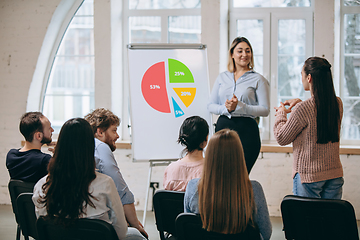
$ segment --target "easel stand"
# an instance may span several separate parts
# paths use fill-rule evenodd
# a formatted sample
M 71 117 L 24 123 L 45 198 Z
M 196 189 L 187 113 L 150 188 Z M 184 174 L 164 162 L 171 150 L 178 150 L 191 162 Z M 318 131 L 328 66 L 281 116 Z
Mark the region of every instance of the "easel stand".
M 171 159 L 169 160 L 149 160 L 149 170 L 146 190 L 145 201 L 144 211 L 142 224 L 145 228 L 146 219 L 146 215 L 148 203 L 149 197 L 150 186 L 152 173 L 152 168 L 158 166 L 165 166 L 169 165 L 172 161 L 176 161 L 178 159 Z

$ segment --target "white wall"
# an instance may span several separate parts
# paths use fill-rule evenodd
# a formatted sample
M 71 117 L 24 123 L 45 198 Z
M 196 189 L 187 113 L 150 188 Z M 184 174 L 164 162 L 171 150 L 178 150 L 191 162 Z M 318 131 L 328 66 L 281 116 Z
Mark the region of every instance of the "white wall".
M 19 119 L 26 110 L 26 105 L 28 93 L 40 51 L 46 31 L 56 7 L 60 0 L 31 0 L 27 1 L 17 0 L 0 1 L 0 113 L 0 179 L 0 203 L 10 203 L 7 186 L 9 176 L 5 164 L 5 158 L 9 149 L 19 147 L 22 137 L 18 130 Z
M 9 177 L 5 165 L 5 158 L 9 149 L 19 147 L 22 137 L 18 130 L 19 118 L 26 110 L 28 92 L 34 73 L 38 57 L 48 25 L 60 0 L 1 0 L 0 5 L 0 121 L 0 204 L 9 204 L 10 200 L 7 188 Z M 281 200 L 286 194 L 291 194 L 292 182 L 291 176 L 292 160 L 292 155 L 281 153 L 264 153 L 255 164 L 250 177 L 259 181 L 263 186 L 267 199 L 271 215 L 280 216 L 279 208 Z M 224 36 L 224 25 L 227 21 L 224 9 L 228 6 L 219 0 L 212 1 L 202 1 L 203 7 L 202 16 L 204 21 L 202 26 L 203 30 L 202 43 L 208 44 L 210 77 L 215 78 L 221 68 L 219 59 L 224 59 L 224 51 L 226 51 L 227 35 Z M 132 163 L 130 150 L 116 150 L 115 155 L 122 173 L 130 188 L 134 192 L 138 205 L 138 209 L 143 209 L 144 205 L 146 185 L 149 163 Z M 360 165 L 359 157 L 342 155 L 341 158 L 344 168 L 345 181 L 343 198 L 349 200 L 354 206 L 359 219 L 360 216 L 360 189 L 358 185 L 360 178 L 358 172 Z M 322 10 L 315 14 L 315 20 L 320 19 L 324 20 L 319 24 L 315 23 L 315 32 L 325 25 L 327 30 L 320 35 L 316 34 L 314 43 L 316 55 L 322 55 L 331 58 L 333 45 L 333 32 L 331 31 L 333 24 L 328 14 L 334 10 L 330 7 L 327 11 L 323 6 L 323 2 L 330 3 L 326 0 L 316 0 L 317 4 Z M 99 91 L 96 96 L 107 94 L 102 104 L 109 105 L 110 98 L 109 94 L 114 76 L 109 73 L 106 80 L 97 77 L 96 81 L 108 81 L 103 93 Z M 162 185 L 164 167 L 154 167 L 152 181 L 158 182 Z M 94 12 L 103 15 L 112 10 L 108 0 L 102 0 L 104 4 Z M 95 23 L 99 25 L 105 22 L 109 22 L 109 18 Z M 110 61 L 111 57 L 102 55 L 104 61 Z M 100 41 L 107 41 L 106 39 L 96 38 Z M 110 66 L 106 71 L 114 71 Z M 108 27 L 104 30 L 111 31 L 112 28 Z M 205 24 L 211 21 L 211 27 Z M 325 21 L 321 14 L 326 15 Z M 326 44 L 321 45 L 326 38 Z M 107 32 L 102 34 L 111 35 Z M 106 52 L 110 52 L 107 47 Z

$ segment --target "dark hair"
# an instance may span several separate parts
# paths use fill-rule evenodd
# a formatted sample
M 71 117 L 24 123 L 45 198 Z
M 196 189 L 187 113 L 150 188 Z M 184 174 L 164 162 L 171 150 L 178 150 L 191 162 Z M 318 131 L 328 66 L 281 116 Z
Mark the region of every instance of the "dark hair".
M 332 76 L 331 71 L 331 65 L 326 59 L 318 57 L 309 57 L 305 62 L 303 69 L 306 75 L 306 76 L 310 74 L 312 78 L 312 93 L 315 99 L 316 108 L 317 112 L 317 143 L 322 144 L 330 142 L 339 142 L 340 126 L 340 118 L 339 103 L 335 94 Z
M 33 141 L 33 137 L 36 132 L 43 132 L 43 126 L 41 120 L 41 119 L 44 115 L 40 112 L 28 112 L 24 114 L 23 114 L 20 121 L 19 128 L 19 129 L 21 133 L 24 137 L 26 141 L 31 142 Z
M 89 184 L 96 178 L 94 154 L 95 145 L 94 138 L 90 124 L 85 120 L 81 118 L 75 118 L 69 120 L 62 126 L 55 149 L 54 156 L 50 161 L 48 168 L 49 173 L 45 184 L 42 186 L 45 196 L 39 199 L 39 203 L 43 203 L 46 207 L 47 213 L 47 217 L 53 219 L 62 224 L 67 225 L 82 216 L 88 203 L 91 207 L 95 207 L 90 198 L 94 198 L 89 191 Z
M 235 72 L 236 68 L 234 60 L 232 57 L 232 55 L 234 52 L 235 47 L 240 43 L 243 42 L 247 43 L 249 45 L 251 52 L 251 59 L 248 66 L 250 70 L 254 68 L 254 58 L 253 49 L 248 39 L 244 37 L 236 37 L 231 44 L 231 45 L 228 52 L 228 63 L 227 68 L 229 72 Z
M 119 126 L 120 122 L 120 119 L 114 114 L 111 111 L 104 108 L 99 108 L 97 109 L 96 109 L 92 112 L 86 115 L 85 118 L 90 124 L 92 128 L 94 134 L 96 133 L 98 128 L 99 128 L 104 131 L 106 131 L 110 126 L 115 125 Z
M 182 154 L 186 153 L 190 153 L 194 151 L 195 150 L 203 150 L 200 144 L 207 140 L 206 139 L 209 133 L 209 127 L 207 121 L 202 118 L 198 116 L 193 116 L 185 119 L 180 128 L 179 132 L 179 136 L 177 142 L 186 147 L 185 148 L 182 153 Z

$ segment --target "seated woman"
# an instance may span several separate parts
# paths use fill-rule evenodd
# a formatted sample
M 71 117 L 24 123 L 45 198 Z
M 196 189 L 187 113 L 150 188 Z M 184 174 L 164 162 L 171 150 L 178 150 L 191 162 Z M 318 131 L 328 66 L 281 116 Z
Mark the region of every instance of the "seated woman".
M 203 154 L 203 150 L 207 144 L 207 140 L 209 132 L 209 127 L 207 122 L 202 118 L 198 116 L 192 116 L 185 119 L 180 129 L 179 133 L 178 142 L 185 147 L 182 154 L 186 153 L 185 157 L 177 161 L 170 164 L 165 170 L 163 183 L 165 190 L 181 191 L 185 191 L 187 184 L 191 179 L 200 177 L 202 172 L 204 161 Z
M 75 118 L 67 121 L 61 129 L 53 157 L 50 161 L 48 168 L 48 175 L 39 180 L 34 187 L 33 200 L 37 216 L 45 216 L 49 219 L 53 219 L 59 224 L 67 225 L 79 218 L 91 218 L 100 219 L 112 224 L 120 240 L 123 239 L 145 239 L 137 229 L 127 227 L 127 225 L 122 204 L 113 181 L 109 176 L 95 172 L 94 148 L 95 146 L 92 128 L 87 121 L 81 118 Z
M 238 135 L 234 130 L 224 129 L 215 133 L 209 141 L 205 156 L 205 160 L 203 172 L 200 179 L 194 179 L 189 182 L 185 193 L 184 204 L 184 212 L 200 213 L 204 230 L 226 234 L 237 234 L 242 233 L 254 239 L 270 239 L 272 229 L 266 201 L 262 187 L 257 181 L 250 181 L 247 171 L 242 145 Z

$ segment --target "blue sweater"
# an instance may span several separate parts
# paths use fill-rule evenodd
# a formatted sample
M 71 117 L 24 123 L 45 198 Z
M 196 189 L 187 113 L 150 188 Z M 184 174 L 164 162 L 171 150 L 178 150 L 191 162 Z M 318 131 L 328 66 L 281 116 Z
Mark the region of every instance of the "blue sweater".
M 255 222 L 258 226 L 261 236 L 265 240 L 269 240 L 271 236 L 272 230 L 271 222 L 264 193 L 262 188 L 259 182 L 255 181 L 251 181 L 253 189 L 254 197 L 255 204 L 257 209 L 254 218 Z M 199 178 L 190 180 L 188 184 L 186 190 L 184 200 L 184 212 L 199 213 L 198 198 L 199 198 L 198 193 L 198 184 Z

